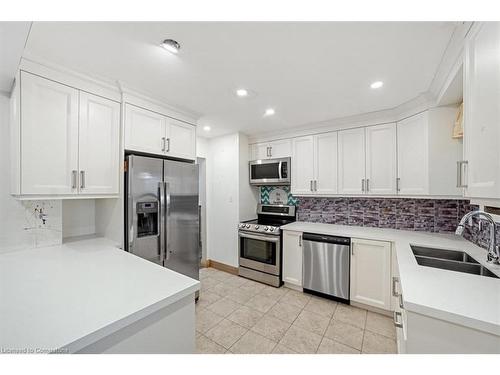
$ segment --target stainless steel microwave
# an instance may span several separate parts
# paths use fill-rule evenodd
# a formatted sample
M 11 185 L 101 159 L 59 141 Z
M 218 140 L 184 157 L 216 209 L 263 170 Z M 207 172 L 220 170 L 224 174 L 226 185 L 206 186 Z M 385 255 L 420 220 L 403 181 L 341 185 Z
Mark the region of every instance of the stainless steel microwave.
M 249 180 L 251 185 L 290 185 L 291 179 L 290 180 L 291 160 L 289 156 L 288 158 L 270 159 L 257 160 L 249 162 Z

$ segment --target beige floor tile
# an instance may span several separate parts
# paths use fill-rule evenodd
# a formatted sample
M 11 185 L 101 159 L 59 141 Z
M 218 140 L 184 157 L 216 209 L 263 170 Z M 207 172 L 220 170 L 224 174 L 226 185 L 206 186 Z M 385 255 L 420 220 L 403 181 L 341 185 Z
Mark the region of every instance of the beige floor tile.
M 293 323 L 300 313 L 302 309 L 299 307 L 285 303 L 278 302 L 271 308 L 267 314 L 287 322 L 289 323 Z
M 202 291 L 200 292 L 200 296 L 198 301 L 196 304 L 197 309 L 200 308 L 205 308 L 209 305 L 221 299 L 222 298 L 220 295 L 213 293 L 208 290 L 206 291 Z
M 270 310 L 272 306 L 276 304 L 276 300 L 271 298 L 260 295 L 256 295 L 246 302 L 245 305 L 261 312 L 265 313 Z
M 389 317 L 379 314 L 368 311 L 367 314 L 366 325 L 365 329 L 370 331 L 376 333 L 386 336 L 390 338 L 395 339 L 396 335 L 396 332 L 393 320 Z
M 207 277 L 201 280 L 201 289 L 203 290 L 207 290 L 214 287 L 215 286 L 221 282 L 221 281 L 214 278 L 210 276 Z
M 198 335 L 196 339 L 196 353 L 201 354 L 222 354 L 226 352 L 226 349 L 220 345 L 214 342 L 203 335 Z
M 322 336 L 316 334 L 302 329 L 293 325 L 285 334 L 280 343 L 287 347 L 300 353 L 304 353 L 311 354 L 315 353 L 319 346 L 322 339 Z
M 204 333 L 222 321 L 223 317 L 209 310 L 205 309 L 201 309 L 196 311 L 196 330 L 200 332 Z
M 393 354 L 397 353 L 396 341 L 385 336 L 370 332 L 371 331 L 365 331 L 364 336 L 362 350 L 363 353 L 378 354 Z
M 304 310 L 313 312 L 328 317 L 332 317 L 337 307 L 337 302 L 329 300 L 324 298 L 318 297 L 313 296 L 304 308 Z
M 210 305 L 207 308 L 207 309 L 214 312 L 219 315 L 226 317 L 239 308 L 241 305 L 234 301 L 228 298 L 223 298 Z
M 253 309 L 247 306 L 242 306 L 236 310 L 228 316 L 228 319 L 244 327 L 248 328 L 252 328 L 262 317 L 263 313 Z
M 229 298 L 241 304 L 244 304 L 250 300 L 255 294 L 252 292 L 238 288 L 234 288 L 227 296 L 227 298 Z
M 341 321 L 358 327 L 364 329 L 366 320 L 367 311 L 362 309 L 347 305 L 343 304 L 339 304 L 333 316 L 333 319 Z
M 217 325 L 206 332 L 205 336 L 220 345 L 227 349 L 228 349 L 249 330 L 229 320 L 224 319 Z
M 283 296 L 280 300 L 280 302 L 285 303 L 286 303 L 302 308 L 304 308 L 309 301 L 311 297 L 309 295 L 293 290 L 289 289 Z
M 304 310 L 303 310 L 294 322 L 293 325 L 306 330 L 317 334 L 323 336 L 330 322 L 330 318 L 319 314 Z
M 246 283 L 247 283 L 248 280 L 242 277 L 241 277 L 234 275 L 229 275 L 231 276 L 224 280 L 224 283 L 230 286 L 237 287 L 239 287 Z
M 290 349 L 283 345 L 278 343 L 275 347 L 272 352 L 272 354 L 298 354 L 298 353 L 291 349 Z
M 290 323 L 284 321 L 268 315 L 265 315 L 256 323 L 251 330 L 270 339 L 277 342 L 283 337 L 285 333 L 290 327 Z
M 218 294 L 224 297 L 225 297 L 236 289 L 237 289 L 237 287 L 229 285 L 226 284 L 226 281 L 222 281 L 220 282 L 214 286 L 208 289 L 210 292 Z
M 325 333 L 325 337 L 334 340 L 338 342 L 349 346 L 357 350 L 361 350 L 362 346 L 364 330 L 360 328 L 337 320 L 332 319 L 332 320 Z
M 350 347 L 337 342 L 328 338 L 324 337 L 318 349 L 317 353 L 320 354 L 360 354 L 360 352 Z
M 264 289 L 265 285 L 251 280 L 246 280 L 248 281 L 244 284 L 240 286 L 240 289 L 244 290 L 255 295 Z
M 280 299 L 288 290 L 287 288 L 282 287 L 278 288 L 270 286 L 265 286 L 259 293 L 259 295 L 262 295 L 269 298 L 275 299 L 276 301 Z
M 231 352 L 237 354 L 268 354 L 272 352 L 277 343 L 252 331 L 249 331 L 243 335 L 230 349 Z
M 223 271 L 215 270 L 216 271 L 212 273 L 211 277 L 212 277 L 219 280 L 223 281 L 232 276 L 234 276 L 231 274 Z

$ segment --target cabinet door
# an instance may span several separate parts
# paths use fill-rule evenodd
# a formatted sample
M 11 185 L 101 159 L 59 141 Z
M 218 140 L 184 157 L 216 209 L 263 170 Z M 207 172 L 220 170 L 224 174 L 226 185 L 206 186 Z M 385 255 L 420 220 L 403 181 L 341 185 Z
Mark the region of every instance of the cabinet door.
M 84 92 L 80 92 L 80 114 L 79 137 L 79 161 L 80 179 L 79 184 L 80 194 L 119 194 L 120 158 L 119 144 L 120 134 L 120 104 L 110 100 Z
M 166 147 L 166 154 L 170 156 L 186 159 L 195 159 L 195 148 L 196 138 L 195 127 L 191 125 L 175 119 L 167 118 Z
M 313 146 L 313 136 L 305 136 L 307 137 L 294 138 L 292 142 L 292 158 L 291 162 L 292 166 L 291 185 L 291 191 L 295 194 L 313 194 L 313 182 L 314 178 L 313 167 L 314 163 Z
M 269 145 L 270 149 L 269 150 L 269 154 L 271 158 L 279 158 L 290 157 L 291 155 L 291 139 L 283 139 L 285 140 L 272 141 Z
M 472 36 L 467 45 L 464 111 L 465 117 L 464 125 L 465 158 L 468 162 L 466 169 L 467 186 L 466 195 L 471 197 L 488 198 L 500 198 L 500 95 L 500 22 L 486 22 L 481 24 Z
M 351 244 L 351 288 L 350 299 L 354 301 L 386 310 L 390 310 L 391 306 L 391 302 L 390 298 L 391 292 L 391 246 L 389 242 L 375 241 L 356 239 L 352 239 Z
M 258 160 L 265 159 L 269 158 L 269 144 L 267 143 L 260 143 L 252 145 L 252 160 Z
M 78 168 L 78 90 L 22 71 L 21 81 L 21 194 L 77 194 L 76 184 L 73 177 Z
M 315 178 L 314 189 L 317 194 L 337 194 L 337 132 L 333 132 L 331 133 L 327 133 L 315 136 L 314 149 L 314 172 Z
M 152 112 L 126 103 L 125 112 L 125 149 L 155 154 L 164 154 L 166 139 L 166 117 L 157 113 Z
M 398 193 L 402 195 L 423 195 L 428 194 L 429 189 L 428 148 L 428 113 L 424 112 L 411 117 L 397 123 L 398 176 L 399 180 L 399 189 Z
M 397 167 L 396 162 L 397 158 L 396 145 L 396 123 L 366 127 L 366 193 L 376 195 L 387 195 L 396 194 L 396 181 Z
M 365 132 L 364 128 L 338 131 L 338 192 L 341 194 L 364 194 L 365 167 Z
M 299 287 L 302 287 L 302 232 L 284 231 L 283 234 L 283 282 Z

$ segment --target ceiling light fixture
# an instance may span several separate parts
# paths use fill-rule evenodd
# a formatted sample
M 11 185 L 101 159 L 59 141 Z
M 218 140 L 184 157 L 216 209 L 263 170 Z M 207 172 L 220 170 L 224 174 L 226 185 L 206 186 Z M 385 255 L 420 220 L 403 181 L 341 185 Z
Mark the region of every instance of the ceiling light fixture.
M 179 52 L 180 48 L 180 44 L 176 41 L 172 39 L 166 39 L 162 42 L 161 46 L 168 51 L 174 54 L 176 54 Z
M 246 89 L 240 89 L 236 90 L 236 95 L 239 97 L 244 97 L 248 96 L 248 90 Z
M 264 116 L 271 116 L 275 114 L 275 110 L 273 108 L 269 108 L 265 110 Z
M 203 130 L 208 132 L 209 131 L 211 130 L 211 127 L 207 125 L 203 127 Z
M 372 89 L 376 89 L 380 88 L 385 84 L 381 81 L 377 81 L 373 82 L 370 86 Z

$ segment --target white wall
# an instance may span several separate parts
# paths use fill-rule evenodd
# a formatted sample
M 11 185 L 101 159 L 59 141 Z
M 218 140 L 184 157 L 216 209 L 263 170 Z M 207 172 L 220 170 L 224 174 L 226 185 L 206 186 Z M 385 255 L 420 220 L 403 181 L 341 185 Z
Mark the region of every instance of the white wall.
M 206 159 L 208 155 L 209 141 L 207 138 L 197 137 L 196 140 L 196 156 L 200 158 L 204 158 Z
M 59 244 L 62 242 L 62 206 L 61 201 L 54 200 L 36 201 L 18 201 L 10 196 L 10 167 L 9 120 L 9 98 L 0 94 L 0 177 L 0 221 L 0 253 L 15 250 Z M 45 223 L 39 218 L 38 213 L 40 209 L 47 215 Z
M 96 232 L 96 201 L 92 199 L 86 199 L 84 200 L 64 200 L 62 203 L 62 209 L 63 223 L 62 221 L 63 238 L 95 234 Z
M 253 192 L 248 187 L 248 176 L 246 166 L 243 173 L 241 168 L 248 164 L 248 141 L 245 136 L 237 133 L 211 139 L 208 141 L 207 174 L 207 241 L 208 245 L 207 254 L 208 259 L 220 262 L 238 268 L 238 234 L 237 226 L 241 217 L 250 219 L 256 217 L 255 210 L 257 202 Z

